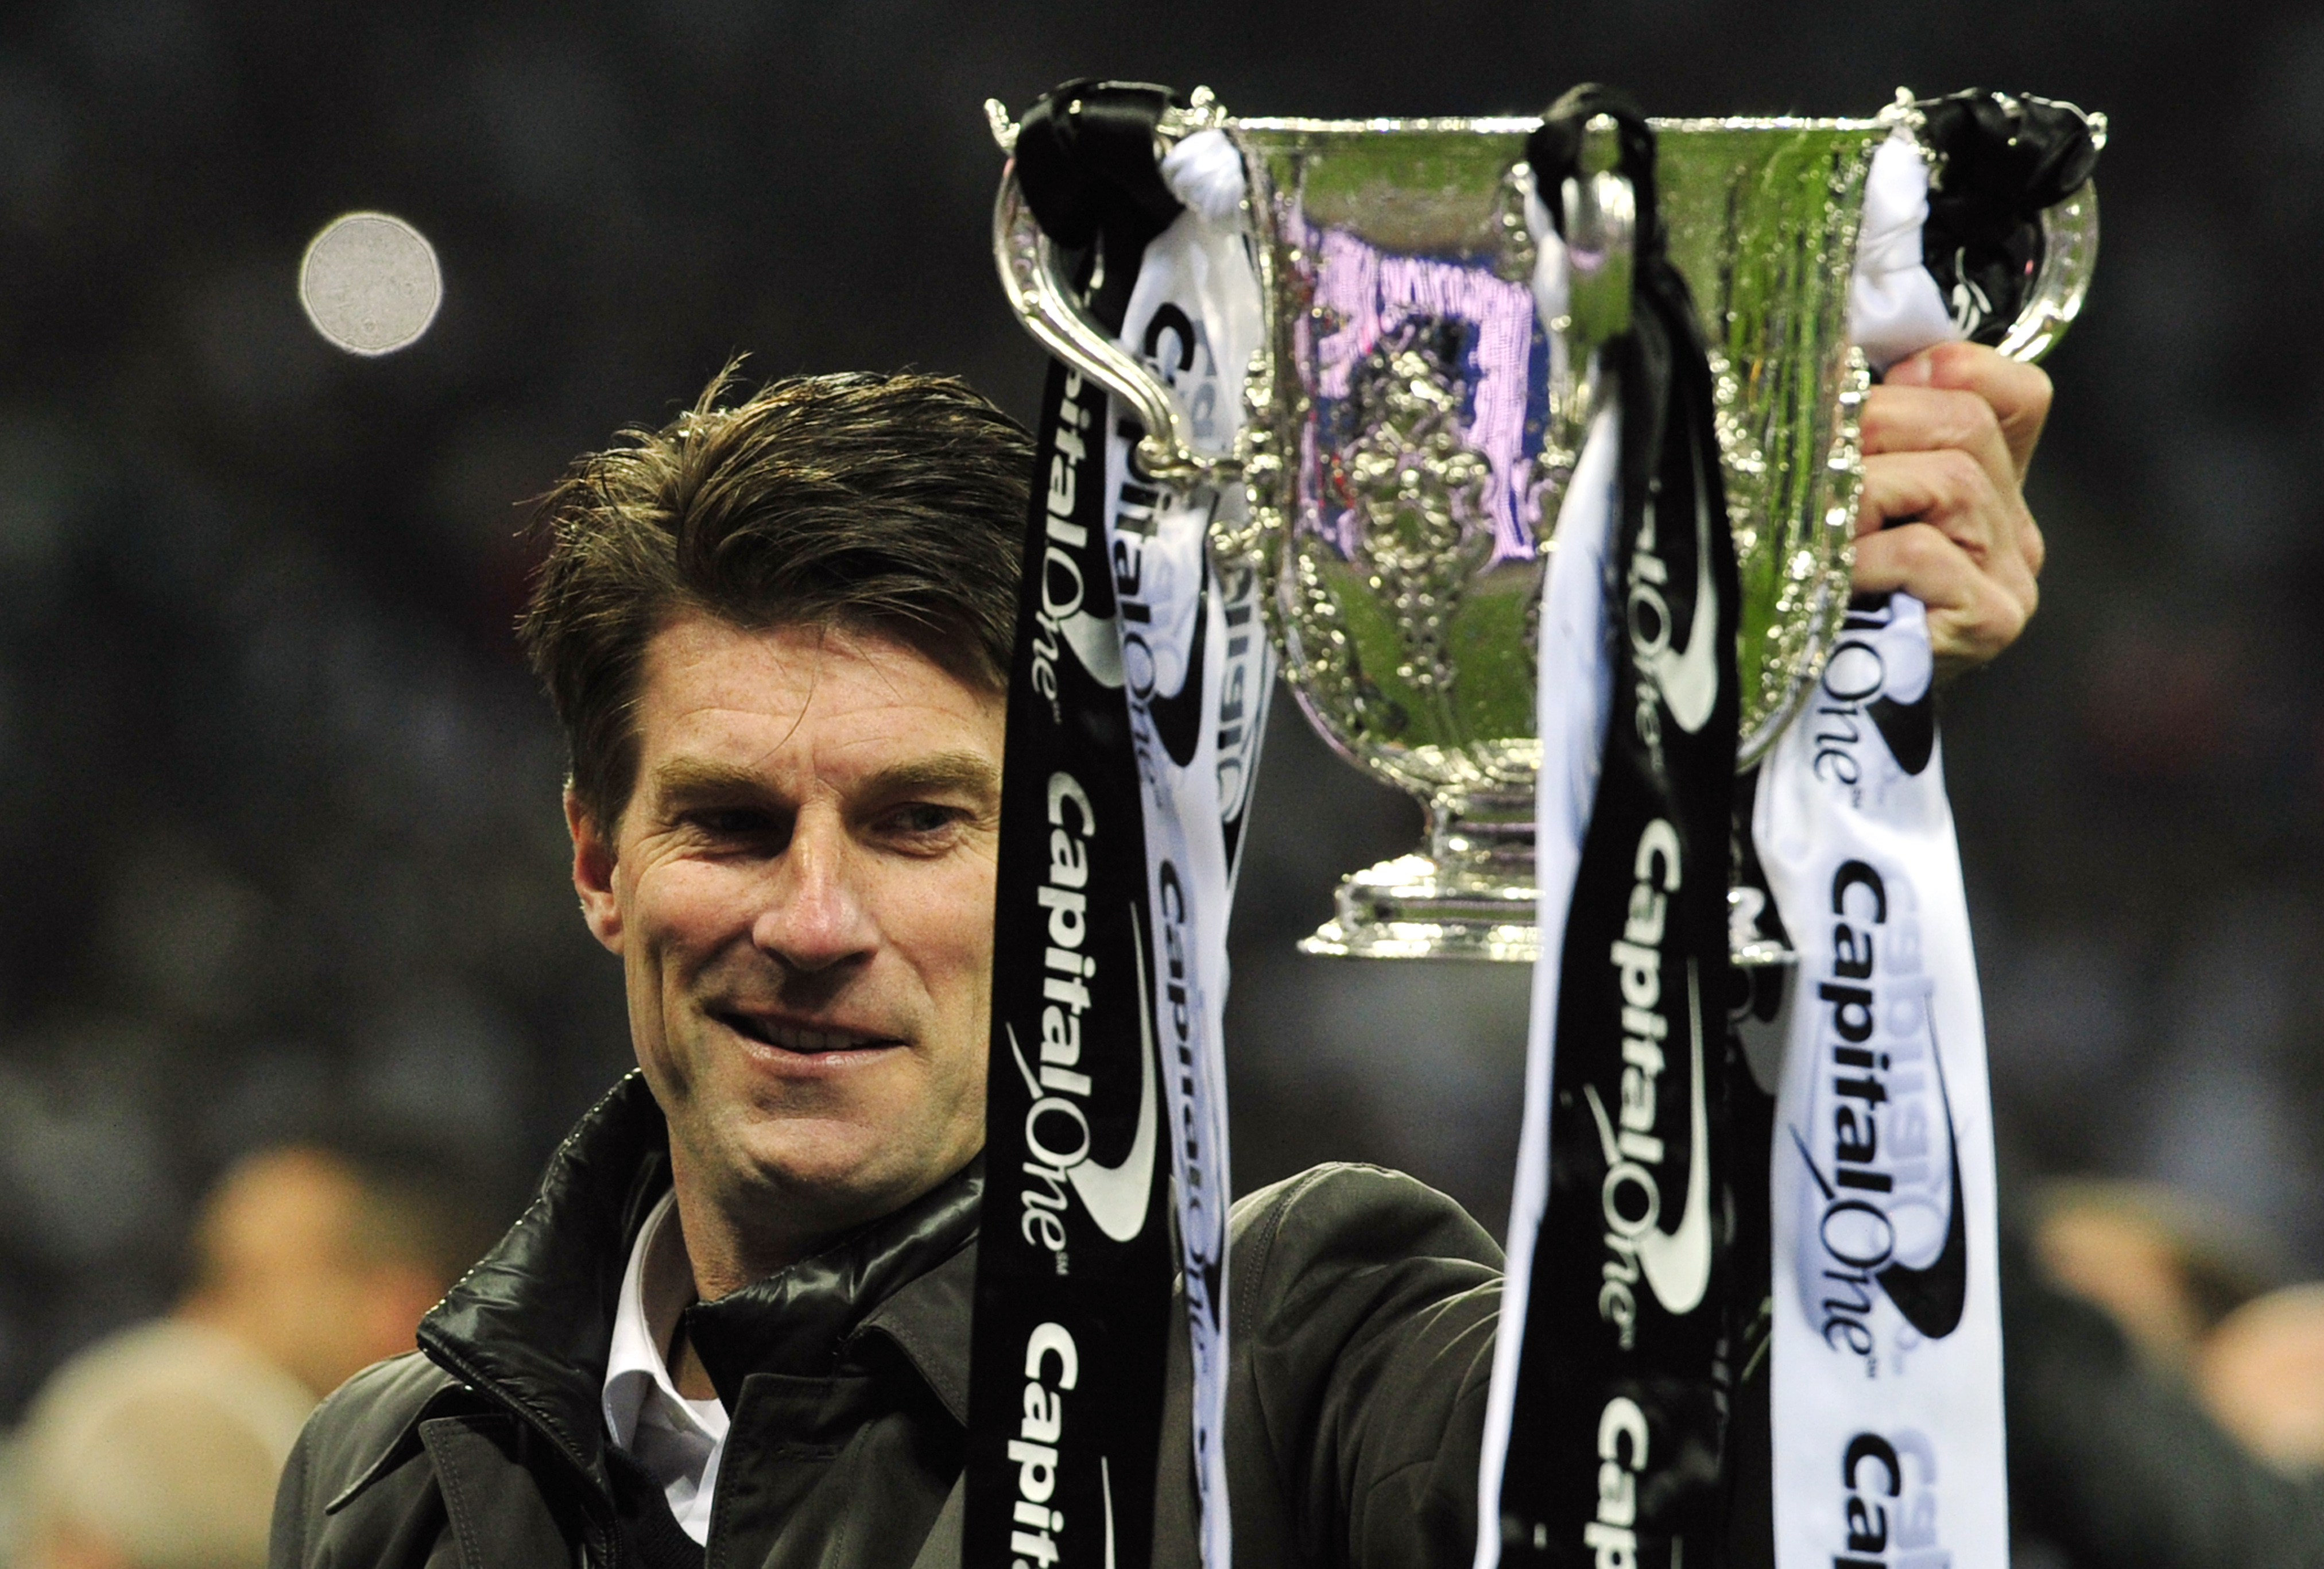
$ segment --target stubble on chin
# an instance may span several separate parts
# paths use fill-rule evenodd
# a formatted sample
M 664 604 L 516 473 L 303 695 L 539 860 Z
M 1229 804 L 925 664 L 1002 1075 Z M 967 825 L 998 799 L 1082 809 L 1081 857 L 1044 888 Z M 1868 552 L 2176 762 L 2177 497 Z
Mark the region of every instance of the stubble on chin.
M 748 1086 L 689 1109 L 683 1131 L 673 1119 L 673 1149 L 682 1137 L 687 1147 L 689 1170 L 738 1230 L 748 1232 L 767 1226 L 819 1233 L 850 1228 L 909 1199 L 909 1152 L 877 1112 L 834 1085 Z

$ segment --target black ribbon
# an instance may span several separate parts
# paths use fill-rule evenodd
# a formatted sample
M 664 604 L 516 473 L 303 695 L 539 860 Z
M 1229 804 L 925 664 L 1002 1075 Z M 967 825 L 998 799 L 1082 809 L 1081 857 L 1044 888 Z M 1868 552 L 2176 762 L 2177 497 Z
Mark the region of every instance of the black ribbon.
M 1624 424 L 1621 472 L 1626 524 L 1648 503 L 1675 448 L 1699 439 L 1707 457 L 1705 484 L 1716 515 L 1724 517 L 1723 479 L 1711 426 L 1711 377 L 1690 289 L 1668 254 L 1658 207 L 1654 134 L 1636 103 L 1623 91 L 1595 83 L 1573 88 L 1552 106 L 1526 143 L 1527 157 L 1553 221 L 1563 236 L 1565 216 L 1558 194 L 1565 179 L 1577 177 L 1587 124 L 1602 113 L 1617 124 L 1619 172 L 1632 187 L 1636 214 L 1632 329 L 1601 350 L 1603 360 L 1618 373 Z M 1674 413 L 1689 426 L 1673 439 L 1668 427 Z
M 1970 340 L 1997 345 L 2016 318 L 2043 257 L 2042 212 L 2081 189 L 2095 168 L 2099 152 L 2088 116 L 2072 105 L 2039 97 L 1974 88 L 1916 104 L 1924 117 L 1922 139 L 1941 160 L 1932 182 L 1923 240 L 1924 262 Z
M 1118 330 L 1147 245 L 1170 225 L 1184 208 L 1161 176 L 1157 157 L 1157 130 L 1162 111 L 1177 100 L 1170 89 L 1156 85 L 1083 78 L 1062 84 L 1037 100 L 1020 121 L 1014 155 L 1020 189 L 1044 233 L 1057 245 L 1102 257 L 1104 272 L 1090 308 L 1107 328 Z M 1090 258 L 1084 258 L 1083 277 L 1089 275 Z
M 1053 363 L 1044 400 L 1010 676 L 997 879 L 984 1190 L 972 1336 L 970 1417 L 965 1446 L 963 1563 L 970 1569 L 1146 1569 L 1151 1555 L 1174 1272 L 1167 1154 L 1138 1172 L 1130 1164 L 1142 1119 L 1157 1116 L 1147 1050 L 1148 877 L 1139 779 L 1120 681 L 1101 682 L 1075 651 L 1116 637 L 1114 582 L 1104 543 L 1109 398 L 1093 381 Z M 1046 96 L 1023 120 L 1016 152 L 1019 181 L 1037 217 L 1055 242 L 1078 251 L 1084 282 L 1101 254 L 1106 270 L 1096 309 L 1118 328 L 1147 243 L 1179 209 L 1155 169 L 1155 131 L 1167 92 L 1138 85 L 1072 82 Z M 1102 1168 L 1114 1225 L 1125 1183 L 1146 1196 L 1135 1234 L 1116 1237 L 1099 1223 L 1087 1197 Z
M 1577 177 L 1587 123 L 1602 113 L 1617 123 L 1620 171 L 1637 198 L 1631 328 L 1600 350 L 1619 382 L 1621 503 L 1606 580 L 1613 691 L 1600 777 L 1572 900 L 1563 950 L 1551 1111 L 1549 1198 L 1534 1259 L 1499 1510 L 1504 1564 L 1704 1565 L 1719 1559 L 1729 1342 L 1725 1270 L 1732 1210 L 1726 1175 L 1728 1076 L 1726 888 L 1738 709 L 1736 671 L 1737 570 L 1713 429 L 1711 378 L 1688 287 L 1666 255 L 1656 206 L 1652 130 L 1627 96 L 1591 85 L 1560 98 L 1528 143 L 1527 154 L 1554 218 L 1563 180 Z M 1705 707 L 1697 660 L 1707 658 L 1717 682 Z

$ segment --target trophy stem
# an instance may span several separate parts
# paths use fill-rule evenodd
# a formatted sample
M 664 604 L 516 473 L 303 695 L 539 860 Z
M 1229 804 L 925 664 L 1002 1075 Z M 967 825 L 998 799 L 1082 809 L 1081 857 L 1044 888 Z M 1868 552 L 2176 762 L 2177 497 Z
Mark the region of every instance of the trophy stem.
M 1489 867 L 1522 881 L 1528 891 L 1532 888 L 1536 808 L 1533 790 L 1482 791 L 1443 796 L 1428 805 L 1431 854 L 1440 866 L 1457 865 L 1480 872 Z
M 1502 789 L 1443 792 L 1427 803 L 1429 851 L 1385 861 L 1344 879 L 1336 893 L 1336 916 L 1299 944 L 1300 952 L 1319 956 L 1532 962 L 1539 955 L 1535 857 L 1536 807 L 1532 792 Z M 1785 946 L 1756 934 L 1753 907 L 1736 918 L 1748 896 L 1730 889 L 1730 963 L 1747 970 L 1790 965 L 1796 957 Z
M 1349 876 L 1337 890 L 1337 916 L 1300 944 L 1301 952 L 1318 955 L 1380 958 L 1463 959 L 1531 963 L 1539 954 L 1534 855 L 1535 801 L 1530 789 L 1441 792 L 1427 804 L 1430 854 L 1399 856 Z

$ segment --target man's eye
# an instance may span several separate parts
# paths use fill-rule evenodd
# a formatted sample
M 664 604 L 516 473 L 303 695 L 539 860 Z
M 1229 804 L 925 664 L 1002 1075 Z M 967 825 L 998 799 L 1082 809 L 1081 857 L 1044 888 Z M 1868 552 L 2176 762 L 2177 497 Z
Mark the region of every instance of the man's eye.
M 687 813 L 685 820 L 698 831 L 714 837 L 730 839 L 764 836 L 775 831 L 777 826 L 770 815 L 760 809 L 737 808 L 705 808 Z
M 942 834 L 956 826 L 964 815 L 958 808 L 925 803 L 912 803 L 897 808 L 890 814 L 889 822 L 895 832 L 912 836 L 931 836 Z

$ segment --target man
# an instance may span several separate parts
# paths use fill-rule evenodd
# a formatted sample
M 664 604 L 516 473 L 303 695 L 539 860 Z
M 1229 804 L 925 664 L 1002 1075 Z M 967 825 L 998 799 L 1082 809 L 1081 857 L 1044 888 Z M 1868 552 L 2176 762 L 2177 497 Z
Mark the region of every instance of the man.
M 959 1562 L 958 1495 L 977 1209 L 1004 705 L 1030 448 L 1021 429 L 954 381 L 842 375 L 787 381 L 723 410 L 724 378 L 673 425 L 581 462 L 546 503 L 549 553 L 521 630 L 572 747 L 566 810 L 584 919 L 622 962 L 640 1074 L 618 1085 L 567 1140 L 527 1216 L 422 1325 L 423 1350 L 356 1378 L 310 1424 L 286 1472 L 277 1509 L 276 1564 L 622 1563 L 901 1566 Z M 1256 1565 L 1465 1564 L 1500 1259 L 1490 1240 L 1449 1201 L 1393 1174 L 1344 1168 L 1315 1171 L 1238 1206 L 1231 1456 L 1239 1555 Z M 2049 402 L 2046 378 L 1981 349 L 1952 346 L 1906 364 L 1868 402 L 1861 586 L 1919 592 L 1947 664 L 1976 664 L 2012 641 L 2032 611 L 2042 543 L 2018 488 Z M 1166 1444 L 1157 1564 L 1193 1562 L 1185 1444 Z M 1181 1346 L 1169 1375 L 1181 1426 L 1188 1376 Z
M 302 1424 L 321 1397 L 368 1363 L 412 1347 L 416 1324 L 454 1276 L 444 1257 L 473 1249 L 442 1196 L 403 1177 L 316 1147 L 262 1150 L 235 1165 L 206 1199 L 194 1238 L 196 1279 L 172 1314 L 102 1340 L 60 1368 L 40 1394 L 18 1437 L 25 1538 L 18 1563 L 23 1569 L 226 1569 L 264 1563 L 274 1484 Z
M 2280 1281 L 2277 1247 L 2263 1230 L 2233 1211 L 2164 1184 L 2114 1178 L 2050 1179 L 2034 1191 L 2023 1209 L 2030 1223 L 2022 1241 L 2046 1282 L 2103 1310 L 2151 1367 L 2183 1379 L 2220 1322 Z
M 2324 1388 L 2320 1313 L 2309 1315 L 2309 1380 L 2294 1377 L 2299 1364 L 2244 1365 L 2235 1326 L 2286 1291 L 2256 1297 L 2205 1334 L 2202 1346 L 2173 1343 L 2170 1315 L 2155 1312 L 2154 1261 L 2139 1254 L 2183 1243 L 2186 1256 L 2165 1262 L 2169 1272 L 2191 1271 L 2184 1318 L 2198 1323 L 2264 1277 L 2217 1237 L 2167 1236 L 2195 1207 L 2117 1183 L 2061 1189 L 2031 1236 L 2004 1221 L 1999 1255 L 2015 1556 L 2074 1569 L 2314 1569 L 2324 1564 L 2324 1473 L 2311 1447 L 2307 1467 L 2279 1470 L 2260 1457 L 2268 1446 L 2249 1417 L 2299 1419 L 2304 1399 L 2311 1434 Z M 2256 1400 L 2239 1411 L 2218 1376 L 2232 1370 L 2258 1375 L 2245 1389 Z M 2092 1270 L 2110 1257 L 2134 1278 L 2131 1294 Z M 2056 1233 L 2055 1221 L 2081 1210 L 2081 1237 Z M 2087 1222 L 2109 1220 L 2112 1236 Z

